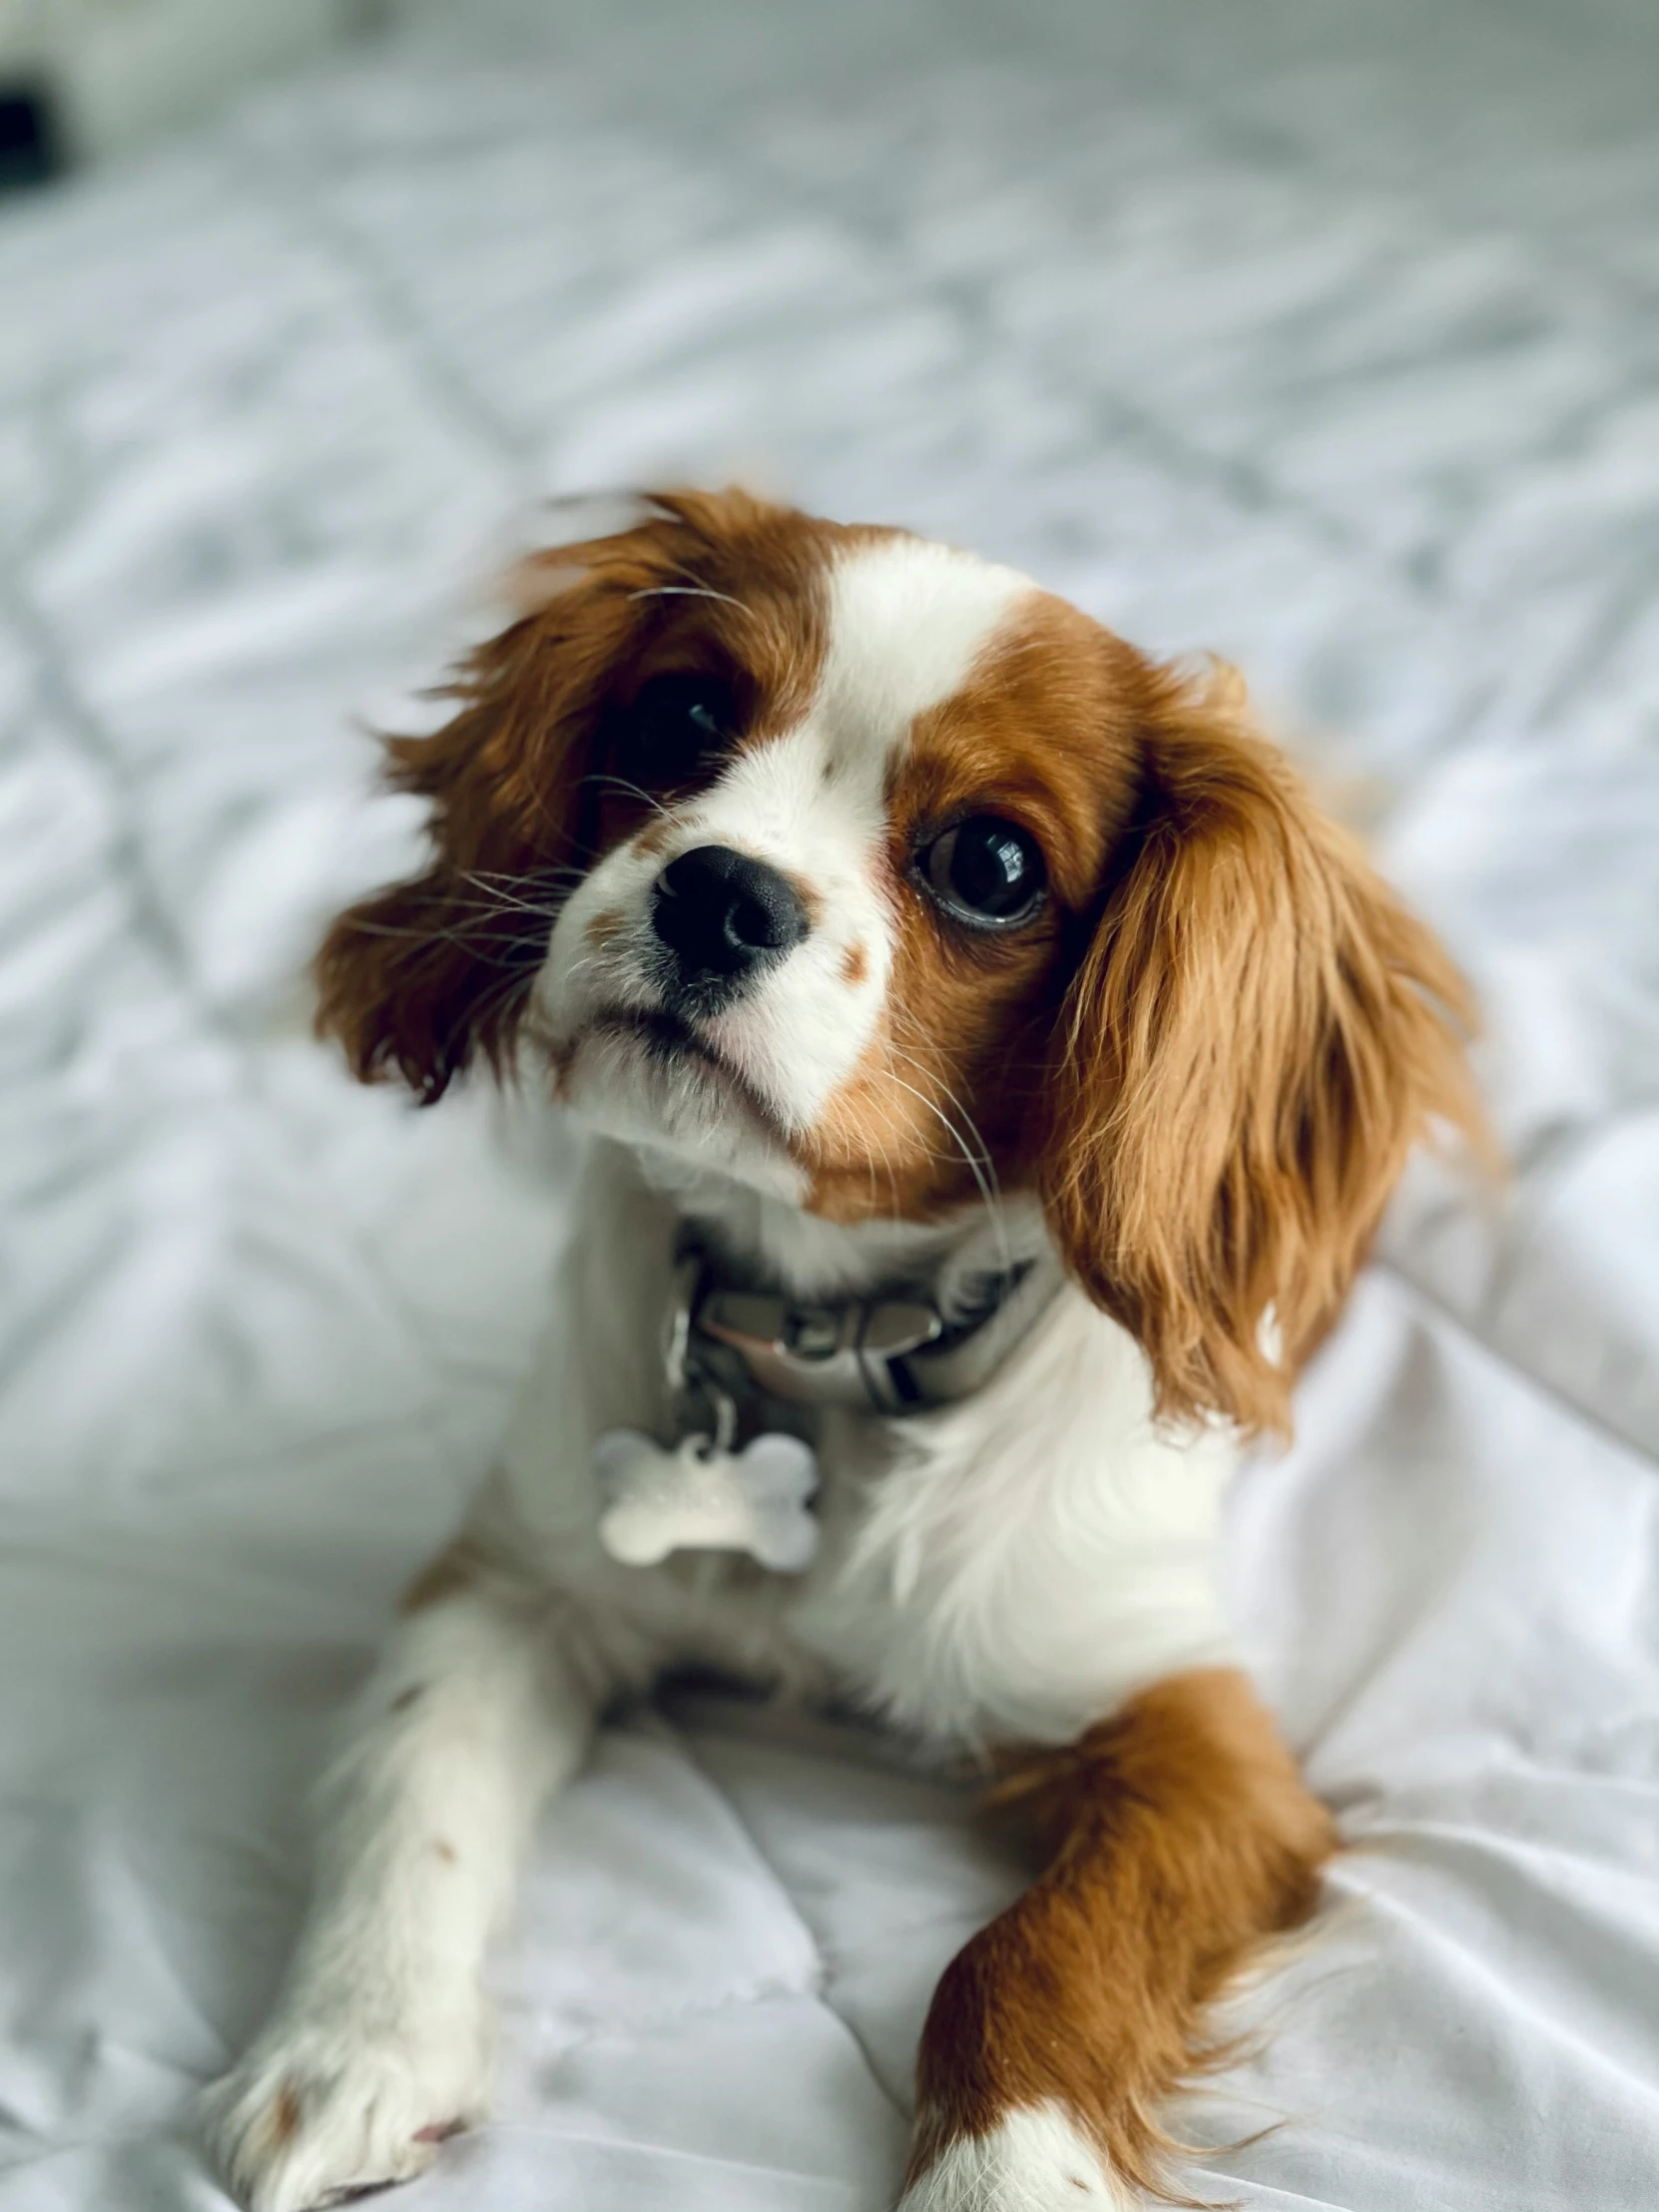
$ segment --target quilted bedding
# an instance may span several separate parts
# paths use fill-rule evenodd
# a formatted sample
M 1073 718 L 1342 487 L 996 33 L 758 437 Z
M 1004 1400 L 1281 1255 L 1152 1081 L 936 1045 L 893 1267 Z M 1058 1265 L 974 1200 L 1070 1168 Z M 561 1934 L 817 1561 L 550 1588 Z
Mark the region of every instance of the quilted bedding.
M 478 1092 L 427 1116 L 350 1086 L 306 1034 L 302 957 L 329 906 L 407 856 L 417 825 L 369 791 L 368 723 L 394 721 L 473 618 L 478 581 L 568 488 L 742 472 L 836 513 L 907 521 L 1022 564 L 1152 648 L 1215 647 L 1244 664 L 1276 725 L 1370 815 L 1383 862 L 1449 938 L 1485 1001 L 1482 1070 L 1515 1171 L 1500 1201 L 1421 1168 L 1304 1393 L 1295 1448 L 1253 1462 L 1234 1502 L 1233 1602 L 1264 1682 L 1346 1830 L 1328 1933 L 1268 1993 L 1270 2034 L 1183 2116 L 1211 2195 L 1284 2212 L 1650 2212 L 1659 2202 L 1659 21 L 1643 0 L 1111 4 L 584 7 L 423 16 L 204 134 L 0 219 L 0 2212 L 159 2212 L 224 2206 L 191 2141 L 187 2103 L 259 2017 L 295 1921 L 303 1785 L 392 1600 L 486 1463 L 543 1305 L 566 1167 L 557 1139 Z M 540 1835 L 525 1909 L 500 1957 L 500 2117 L 398 2200 L 416 2212 L 882 2212 L 901 2158 L 910 2053 L 932 1975 L 1019 1877 L 953 1794 L 896 1772 L 861 1741 L 693 1700 L 620 1722 Z

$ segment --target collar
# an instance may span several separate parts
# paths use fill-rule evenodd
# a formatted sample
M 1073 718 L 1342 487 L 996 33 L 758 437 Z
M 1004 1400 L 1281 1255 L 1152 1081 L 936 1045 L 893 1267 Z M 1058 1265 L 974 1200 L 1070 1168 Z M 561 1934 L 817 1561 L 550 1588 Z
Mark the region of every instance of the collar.
M 946 1314 L 927 1287 L 910 1281 L 858 1296 L 807 1300 L 757 1283 L 694 1233 L 686 1234 L 677 1249 L 665 1331 L 665 1364 L 681 1433 L 704 1432 L 726 1445 L 740 1424 L 768 1426 L 766 1400 L 792 1407 L 839 1407 L 896 1418 L 962 1399 L 978 1388 L 1024 1335 L 1048 1300 L 1039 1263 L 1029 1260 L 966 1279 L 966 1298 Z

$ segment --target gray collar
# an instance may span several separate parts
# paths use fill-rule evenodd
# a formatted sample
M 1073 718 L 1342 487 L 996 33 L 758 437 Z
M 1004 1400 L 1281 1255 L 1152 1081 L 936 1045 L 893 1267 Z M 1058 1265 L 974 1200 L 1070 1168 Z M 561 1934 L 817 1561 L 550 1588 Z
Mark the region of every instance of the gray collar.
M 859 1296 L 806 1300 L 757 1284 L 694 1233 L 685 1235 L 677 1251 L 665 1329 L 665 1366 L 681 1434 L 705 1433 L 727 1446 L 739 1427 L 798 1426 L 797 1408 L 840 1407 L 895 1418 L 966 1397 L 987 1379 L 986 1354 L 996 1366 L 1022 1337 L 1047 1298 L 1018 1294 L 1040 1292 L 1033 1260 L 969 1279 L 970 1297 L 958 1312 L 944 1314 L 926 1287 L 906 1284 Z M 1000 1345 L 985 1341 L 997 1323 Z M 769 1417 L 769 1400 L 783 1418 Z

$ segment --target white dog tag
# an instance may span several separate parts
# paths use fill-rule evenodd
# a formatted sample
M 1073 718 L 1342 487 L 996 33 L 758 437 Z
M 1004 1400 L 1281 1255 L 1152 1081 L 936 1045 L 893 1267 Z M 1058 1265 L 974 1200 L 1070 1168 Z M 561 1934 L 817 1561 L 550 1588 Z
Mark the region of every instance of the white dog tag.
M 638 1431 L 623 1429 L 602 1432 L 592 1446 L 592 1461 L 605 1503 L 598 1531 L 608 1553 L 621 1563 L 649 1567 L 682 1548 L 747 1551 L 771 1571 L 802 1572 L 815 1556 L 820 1534 L 818 1521 L 807 1508 L 818 1482 L 816 1455 L 806 1441 L 786 1432 L 762 1432 L 739 1453 L 714 1448 L 706 1437 L 690 1436 L 670 1451 Z

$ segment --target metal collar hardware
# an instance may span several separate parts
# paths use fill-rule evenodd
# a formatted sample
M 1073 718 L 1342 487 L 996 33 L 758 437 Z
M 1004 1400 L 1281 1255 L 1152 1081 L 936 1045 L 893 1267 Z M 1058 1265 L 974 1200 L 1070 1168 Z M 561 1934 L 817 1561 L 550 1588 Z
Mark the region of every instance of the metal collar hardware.
M 959 1394 L 929 1370 L 929 1361 L 960 1347 L 998 1314 L 1030 1270 L 1022 1266 L 986 1280 L 973 1312 L 950 1321 L 921 1294 L 810 1302 L 724 1283 L 715 1259 L 700 1245 L 687 1244 L 676 1259 L 664 1345 L 667 1373 L 681 1432 L 703 1432 L 725 1449 L 738 1428 L 740 1408 L 758 1399 L 805 1407 L 839 1406 L 896 1417 Z

